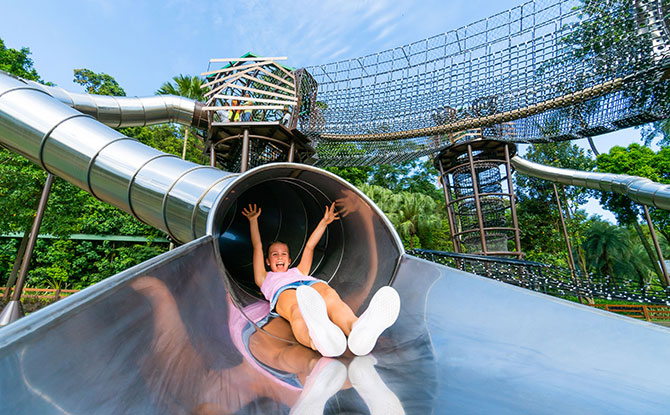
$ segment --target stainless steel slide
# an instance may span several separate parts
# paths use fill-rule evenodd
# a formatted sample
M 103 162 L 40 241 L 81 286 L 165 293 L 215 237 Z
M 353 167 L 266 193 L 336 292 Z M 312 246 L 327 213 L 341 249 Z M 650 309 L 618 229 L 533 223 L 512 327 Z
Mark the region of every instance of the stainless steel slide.
M 325 413 L 663 413 L 670 402 L 670 379 L 665 372 L 670 358 L 670 329 L 606 313 L 406 256 L 391 224 L 367 198 L 341 179 L 313 167 L 290 164 L 264 166 L 239 175 L 199 167 L 149 149 L 67 106 L 27 83 L 0 73 L 0 143 L 105 200 L 170 233 L 183 245 L 0 329 L 0 414 L 234 414 L 305 413 L 305 402 L 321 402 Z M 248 224 L 238 211 L 250 201 L 263 206 L 263 240 L 286 239 L 296 259 L 308 234 L 331 201 L 336 201 L 343 218 L 332 225 L 317 250 L 313 274 L 329 282 L 358 313 L 363 310 L 375 289 L 391 283 L 400 292 L 402 305 L 399 321 L 384 334 L 370 357 L 341 357 L 348 381 L 326 393 L 312 386 L 326 363 L 314 352 L 295 343 L 285 320 L 268 316 L 268 304 L 259 297 L 251 279 Z

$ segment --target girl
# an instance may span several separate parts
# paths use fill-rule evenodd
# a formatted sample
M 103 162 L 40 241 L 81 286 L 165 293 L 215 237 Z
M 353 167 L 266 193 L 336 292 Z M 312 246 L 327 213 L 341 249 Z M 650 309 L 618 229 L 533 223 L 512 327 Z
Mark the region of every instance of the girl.
M 314 249 L 323 235 L 328 225 L 339 218 L 334 204 L 327 206 L 323 217 L 307 241 L 299 265 L 294 268 L 289 268 L 291 260 L 287 244 L 277 241 L 270 244 L 267 251 L 267 258 L 264 257 L 258 222 L 262 210 L 252 203 L 241 212 L 249 221 L 253 250 L 253 262 L 254 280 L 267 300 L 270 301 L 270 310 L 275 311 L 289 322 L 295 338 L 302 344 L 320 352 L 324 356 L 338 356 L 344 353 L 347 347 L 356 355 L 366 355 L 373 349 L 381 333 L 395 322 L 399 313 L 400 301 L 397 292 L 389 286 L 382 287 L 373 297 L 368 308 L 360 317 L 356 317 L 351 309 L 327 283 L 309 275 L 313 259 Z M 268 273 L 266 265 L 271 269 Z

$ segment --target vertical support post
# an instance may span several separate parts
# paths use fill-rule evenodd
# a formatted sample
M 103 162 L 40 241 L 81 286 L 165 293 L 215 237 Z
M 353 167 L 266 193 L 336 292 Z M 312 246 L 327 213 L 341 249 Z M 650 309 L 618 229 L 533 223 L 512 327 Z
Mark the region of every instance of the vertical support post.
M 184 142 L 182 152 L 182 159 L 185 160 L 185 158 L 189 133 L 190 128 L 187 126 L 185 127 L 185 131 Z
M 215 152 L 214 146 L 213 142 L 210 146 L 210 165 L 211 167 L 215 167 L 216 160 L 215 157 Z
M 665 280 L 667 285 L 670 286 L 670 277 L 668 274 L 667 268 L 663 256 L 656 234 L 647 206 L 643 204 L 642 205 L 645 217 L 649 227 L 652 240 L 656 251 Z
M 287 127 L 290 129 L 296 129 L 297 127 L 298 114 L 301 107 L 303 98 L 301 92 L 300 88 L 304 74 L 302 69 L 294 72 L 295 81 L 294 86 L 295 88 L 297 101 L 291 112 L 291 116 Z M 314 105 L 314 99 L 310 102 Z
M 567 248 L 569 265 L 571 272 L 572 279 L 576 282 L 577 280 L 576 276 L 576 272 L 573 254 L 572 253 L 572 249 L 565 222 L 562 210 L 561 204 L 556 185 L 552 183 L 555 198 L 556 198 L 557 205 L 562 228 Z M 578 294 L 579 302 L 582 303 L 582 298 L 580 294 Z
M 24 255 L 16 285 L 12 296 L 12 300 L 8 303 L 0 315 L 0 326 L 6 325 L 23 316 L 23 312 L 20 300 L 33 250 L 35 245 L 48 200 L 54 177 L 50 172 L 47 177 L 39 203 L 38 207 Z
M 447 217 L 450 228 L 452 242 L 455 252 L 461 253 L 460 246 L 457 240 L 456 233 L 455 222 L 452 216 L 452 209 L 449 185 L 448 177 L 446 177 L 441 159 L 438 159 L 439 168 L 440 176 L 442 180 L 443 190 L 444 193 L 447 212 Z
M 248 170 L 249 154 L 249 130 L 244 128 L 241 156 L 240 173 L 244 173 Z
M 467 148 L 471 174 L 472 178 L 473 192 L 478 220 L 480 233 L 481 243 L 483 254 L 486 255 L 487 253 L 487 248 L 485 235 L 483 215 L 480 203 L 479 193 L 478 186 L 478 179 L 474 165 L 474 161 L 473 157 L 472 148 L 468 143 Z
M 290 143 L 290 145 L 288 157 L 288 161 L 289 163 L 293 163 L 294 162 L 295 154 L 295 141 L 292 139 Z
M 511 162 L 510 158 L 509 149 L 507 144 L 505 144 L 504 147 L 506 165 L 508 188 L 510 199 L 511 214 L 513 223 L 515 240 L 516 250 L 518 253 L 519 259 L 522 255 L 520 240 L 520 231 L 519 227 L 515 201 L 516 200 L 514 190 L 512 178 Z
M 9 299 L 12 287 L 14 286 L 26 248 L 29 238 L 30 234 L 29 230 L 25 231 L 20 243 L 13 266 L 6 284 L 5 289 L 2 300 L 6 302 Z

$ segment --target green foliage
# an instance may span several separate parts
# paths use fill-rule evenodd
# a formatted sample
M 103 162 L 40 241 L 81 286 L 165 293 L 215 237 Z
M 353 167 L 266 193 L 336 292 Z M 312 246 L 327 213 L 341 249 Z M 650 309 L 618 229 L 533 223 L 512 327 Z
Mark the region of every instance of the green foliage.
M 443 219 L 440 215 L 438 203 L 430 196 L 420 193 L 413 193 L 404 191 L 398 192 L 376 185 L 369 185 L 365 184 L 358 187 L 372 199 L 387 216 L 397 231 L 408 249 L 420 248 L 435 249 L 435 237 L 438 232 L 443 237 Z M 441 247 L 446 245 L 445 241 L 440 240 Z
M 40 81 L 40 78 L 36 70 L 33 66 L 33 61 L 29 56 L 31 53 L 29 48 L 24 47 L 18 50 L 14 49 L 10 49 L 6 47 L 4 41 L 0 38 L 0 70 L 10 73 L 25 79 L 36 81 Z
M 659 183 L 670 184 L 670 148 L 663 148 L 657 153 L 647 147 L 634 143 L 625 148 L 616 146 L 611 149 L 609 153 L 600 155 L 597 160 L 598 171 L 602 172 L 622 174 L 644 177 Z M 626 224 L 636 221 L 641 213 L 640 205 L 621 195 L 603 192 L 601 196 L 601 204 L 615 215 L 619 222 Z M 666 239 L 670 240 L 670 212 L 650 206 L 649 210 L 652 219 Z
M 132 127 L 119 129 L 123 134 L 136 139 L 146 145 L 160 150 L 166 153 L 182 156 L 183 143 L 183 130 L 180 126 L 172 124 L 162 124 L 145 127 Z M 203 152 L 194 145 L 188 145 L 186 149 L 186 160 L 199 164 L 203 164 L 206 158 Z M 193 135 L 190 135 L 189 143 L 194 140 Z
M 552 183 L 541 179 L 516 175 L 516 189 L 518 197 L 517 208 L 518 219 L 521 232 L 521 245 L 527 259 L 540 262 L 553 264 L 567 267 L 567 248 L 561 226 Z M 569 142 L 535 144 L 529 148 L 523 158 L 545 165 L 591 172 L 595 165 L 590 153 Z M 573 246 L 577 249 L 575 260 L 583 265 L 583 255 L 580 251 L 580 244 L 584 230 L 588 227 L 585 213 L 578 208 L 595 192 L 587 189 L 569 186 L 558 186 L 559 196 L 567 217 L 565 218 Z M 547 134 L 551 134 L 556 127 L 552 121 L 543 127 Z
M 418 159 L 398 164 L 372 166 L 369 176 L 368 183 L 386 188 L 396 192 L 405 191 L 413 193 L 419 193 L 427 195 L 438 201 L 442 201 L 444 197 L 443 193 L 437 186 L 437 172 L 432 164 L 432 160 L 428 159 Z
M 563 142 L 539 143 L 532 145 L 523 156 L 528 160 L 549 166 L 573 169 L 583 171 L 592 171 L 595 166 L 595 161 L 591 158 L 591 153 L 568 141 Z M 552 182 L 527 176 L 517 175 L 516 180 L 517 191 L 528 197 L 536 198 L 547 201 L 554 199 Z M 578 206 L 584 204 L 593 193 L 590 189 L 576 187 L 566 187 L 565 196 L 571 205 Z
M 97 73 L 85 68 L 80 69 L 74 69 L 74 82 L 84 86 L 87 93 L 100 95 L 123 96 L 127 95 L 124 91 L 113 77 L 105 73 Z
M 572 24 L 568 33 L 562 40 L 567 46 L 568 54 L 561 62 L 552 62 L 552 65 L 573 66 L 587 64 L 593 66 L 593 71 L 589 71 L 586 77 L 608 79 L 625 74 L 642 75 L 639 80 L 627 82 L 623 90 L 624 96 L 630 100 L 630 105 L 644 111 L 654 107 L 654 111 L 667 112 L 667 106 L 670 101 L 670 81 L 667 79 L 656 81 L 650 79 L 649 70 L 655 67 L 652 39 L 650 35 L 652 31 L 645 27 L 646 21 L 644 13 L 639 9 L 640 3 L 626 0 L 582 0 L 579 10 L 579 20 Z M 653 127 L 643 129 L 643 138 L 647 146 L 655 136 L 662 136 L 661 145 L 667 145 L 670 141 L 670 124 L 665 120 L 654 123 Z M 579 84 L 584 79 L 574 79 L 574 83 Z M 665 109 L 658 109 L 659 105 Z
M 361 167 L 325 167 L 324 170 L 328 171 L 337 175 L 341 177 L 345 180 L 357 187 L 363 184 L 367 183 L 372 167 L 363 166 Z
M 620 280 L 624 277 L 630 275 L 633 271 L 630 262 L 630 257 L 631 243 L 625 228 L 611 225 L 603 221 L 598 221 L 593 223 L 586 233 L 586 239 L 583 244 L 587 255 L 587 260 L 590 265 L 592 272 L 597 276 L 603 277 L 610 276 Z
M 517 213 L 521 231 L 521 247 L 528 260 L 551 264 L 568 267 L 566 246 L 561 229 L 560 221 L 555 203 L 548 199 L 526 197 L 518 199 L 517 208 Z
M 203 81 L 200 77 L 185 75 L 180 74 L 180 75 L 173 77 L 173 82 L 165 82 L 156 92 L 157 95 L 175 95 L 190 98 L 199 101 L 205 101 L 204 94 L 205 90 L 201 88 Z
M 165 251 L 167 244 L 142 243 L 78 241 L 66 239 L 71 234 L 119 235 L 162 237 L 162 232 L 144 224 L 122 211 L 96 199 L 84 191 L 56 177 L 51 191 L 40 233 L 59 236 L 63 239 L 39 239 L 32 257 L 27 282 L 28 286 L 83 288 Z M 0 208 L 6 214 L 0 215 L 0 234 L 21 233 L 30 229 L 47 174 L 25 158 L 0 147 Z M 181 137 L 178 127 L 163 125 L 153 127 L 124 129 L 124 134 L 135 137 L 146 144 L 170 153 L 181 155 Z M 83 84 L 90 93 L 113 95 L 125 95 L 124 91 L 111 76 L 83 69 L 75 71 L 75 82 Z M 0 39 L 0 63 L 3 68 L 25 78 L 39 80 L 28 57 L 28 49 L 23 49 L 19 52 L 6 49 Z M 0 283 L 5 283 L 14 262 L 19 244 L 19 238 L 2 238 L 0 242 Z M 192 149 L 186 157 L 196 162 L 202 158 L 202 153 Z

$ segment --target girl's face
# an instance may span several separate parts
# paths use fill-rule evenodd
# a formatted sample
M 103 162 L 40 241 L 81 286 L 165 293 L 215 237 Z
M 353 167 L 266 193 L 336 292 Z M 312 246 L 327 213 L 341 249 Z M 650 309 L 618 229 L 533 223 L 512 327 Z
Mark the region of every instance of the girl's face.
M 288 269 L 291 262 L 289 255 L 289 251 L 287 245 L 283 243 L 274 243 L 269 247 L 268 252 L 268 256 L 266 259 L 266 264 L 270 267 L 271 271 L 276 272 L 286 272 Z

